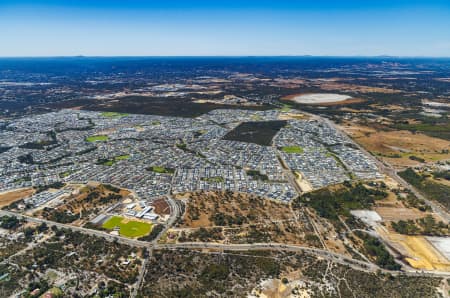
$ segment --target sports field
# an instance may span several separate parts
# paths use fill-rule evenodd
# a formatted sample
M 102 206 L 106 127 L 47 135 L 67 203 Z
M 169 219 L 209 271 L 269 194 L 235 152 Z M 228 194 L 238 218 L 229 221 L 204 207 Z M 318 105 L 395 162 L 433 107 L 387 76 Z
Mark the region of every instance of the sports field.
M 103 112 L 100 114 L 104 117 L 111 118 L 119 118 L 129 115 L 126 113 L 110 112 Z
M 93 135 L 95 136 L 90 136 L 86 138 L 87 143 L 88 142 L 92 142 L 101 141 L 103 142 L 108 140 L 108 136 L 102 135 Z
M 123 236 L 131 238 L 146 236 L 145 235 L 149 234 L 152 228 L 152 224 L 138 221 L 130 220 L 124 218 L 119 216 L 113 216 L 104 222 L 102 226 L 103 228 L 111 230 L 117 227 L 120 227 L 119 234 Z
M 173 169 L 157 166 L 153 166 L 148 169 L 150 170 L 157 173 L 164 173 L 173 174 L 174 172 L 174 170 Z
M 298 154 L 303 153 L 303 149 L 301 147 L 297 146 L 285 146 L 287 147 L 282 147 L 282 151 L 286 152 L 287 153 L 295 153 L 293 154 L 297 153 Z

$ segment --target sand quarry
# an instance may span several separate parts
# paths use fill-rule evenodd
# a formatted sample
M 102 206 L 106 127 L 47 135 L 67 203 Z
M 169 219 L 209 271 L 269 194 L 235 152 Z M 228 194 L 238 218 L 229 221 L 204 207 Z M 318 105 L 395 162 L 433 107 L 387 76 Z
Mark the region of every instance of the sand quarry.
M 342 102 L 347 100 L 352 99 L 352 97 L 348 95 L 337 94 L 331 93 L 312 93 L 310 94 L 306 94 L 294 95 L 287 98 L 288 99 L 301 104 L 320 104 L 333 103 Z
M 448 257 L 449 252 L 447 247 L 450 238 L 444 237 L 408 236 L 389 231 L 385 227 L 379 226 L 375 229 L 381 237 L 385 239 L 398 251 L 405 256 L 405 259 L 413 268 L 425 270 L 434 270 L 446 272 L 450 271 L 450 261 Z

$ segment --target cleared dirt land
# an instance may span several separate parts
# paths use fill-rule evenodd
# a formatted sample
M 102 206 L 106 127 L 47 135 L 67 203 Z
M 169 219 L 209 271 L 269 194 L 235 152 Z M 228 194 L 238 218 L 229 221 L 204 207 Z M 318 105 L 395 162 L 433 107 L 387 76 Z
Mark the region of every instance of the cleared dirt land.
M 170 213 L 170 207 L 166 200 L 167 199 L 161 198 L 160 199 L 156 199 L 152 204 L 155 208 L 155 212 L 156 214 L 165 215 L 169 215 Z
M 415 209 L 410 208 L 394 207 L 375 207 L 374 210 L 382 217 L 383 221 L 388 221 L 409 220 L 413 220 L 421 218 L 423 218 L 426 214 Z
M 31 188 L 24 188 L 26 189 L 22 189 L 10 191 L 2 193 L 0 193 L 0 208 L 6 206 L 7 206 L 14 202 L 19 200 L 30 196 L 34 194 L 35 190 Z
M 427 270 L 450 271 L 450 261 L 435 247 L 423 236 L 409 236 L 393 233 L 389 233 L 387 237 L 392 245 L 401 252 L 405 256 L 405 260 L 414 268 Z

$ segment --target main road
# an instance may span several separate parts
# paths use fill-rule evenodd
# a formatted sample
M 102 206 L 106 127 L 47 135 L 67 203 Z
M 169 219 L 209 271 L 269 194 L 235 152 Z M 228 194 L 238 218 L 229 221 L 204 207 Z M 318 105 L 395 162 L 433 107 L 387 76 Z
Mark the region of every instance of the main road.
M 357 270 L 361 270 L 367 272 L 375 272 L 379 271 L 395 275 L 404 274 L 412 276 L 421 276 L 426 275 L 444 277 L 450 277 L 450 272 L 420 271 L 416 270 L 404 271 L 394 271 L 384 270 L 372 263 L 353 259 L 347 256 L 329 251 L 317 248 L 276 243 L 231 244 L 200 242 L 193 242 L 166 244 L 158 244 L 149 242 L 126 238 L 116 235 L 112 235 L 105 232 L 71 225 L 58 223 L 51 221 L 4 210 L 0 210 L 0 216 L 14 216 L 20 219 L 40 224 L 44 223 L 48 225 L 79 232 L 93 236 L 101 237 L 109 241 L 114 241 L 136 247 L 144 247 L 151 250 L 172 249 L 208 249 L 226 251 L 246 251 L 251 250 L 274 251 L 299 252 L 305 252 L 340 264 L 349 266 Z
M 376 163 L 378 167 L 385 175 L 389 176 L 395 180 L 401 185 L 405 188 L 409 190 L 418 198 L 424 201 L 427 205 L 431 207 L 434 212 L 447 222 L 450 222 L 450 214 L 443 209 L 440 205 L 433 201 L 429 200 L 425 197 L 410 184 L 397 174 L 396 170 L 391 166 L 384 163 L 378 159 L 369 152 L 359 144 L 351 139 L 344 131 L 333 122 L 329 119 L 318 116 L 317 115 L 309 114 L 315 118 L 320 120 L 326 123 L 337 131 L 347 139 L 351 143 L 356 145 L 365 155 Z

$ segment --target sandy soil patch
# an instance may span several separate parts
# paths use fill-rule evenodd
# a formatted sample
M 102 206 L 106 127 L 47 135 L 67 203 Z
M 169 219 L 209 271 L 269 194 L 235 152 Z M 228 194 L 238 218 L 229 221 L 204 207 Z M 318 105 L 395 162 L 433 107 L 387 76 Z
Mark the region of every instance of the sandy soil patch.
M 26 189 L 22 189 L 5 192 L 4 193 L 0 193 L 0 208 L 6 206 L 10 205 L 10 204 L 23 198 L 30 197 L 33 193 L 34 195 L 35 190 L 31 188 L 24 188 Z
M 416 268 L 423 269 L 431 270 L 446 271 L 450 271 L 450 262 L 437 250 L 436 250 L 426 238 L 421 236 L 405 236 L 405 239 L 401 242 L 405 247 L 412 257 L 406 259 L 410 264 L 412 266 Z
M 401 253 L 405 256 L 405 260 L 409 263 L 409 265 L 417 269 L 443 271 L 447 272 L 450 271 L 450 261 L 441 253 L 423 236 L 408 236 L 389 232 L 383 228 L 378 228 L 377 231 L 382 237 L 386 239 Z
M 300 120 L 308 119 L 311 117 L 309 116 L 301 113 L 297 113 L 287 112 L 285 113 L 280 113 L 279 117 L 277 118 L 280 120 L 297 120 L 302 119 Z
M 296 171 L 295 173 L 296 178 L 295 180 L 297 184 L 301 189 L 304 192 L 308 192 L 313 190 L 313 188 L 309 182 L 305 179 L 303 177 L 301 173 Z
M 423 106 L 424 105 L 432 107 L 441 107 L 450 108 L 450 103 L 436 101 L 424 100 L 422 102 Z
M 427 240 L 444 256 L 450 261 L 450 237 L 427 237 Z
M 261 282 L 258 288 L 261 288 L 257 290 L 256 289 L 252 291 L 252 295 L 249 297 L 257 297 L 261 298 L 266 297 L 270 297 L 283 298 L 292 297 L 293 285 L 289 284 L 286 285 L 282 283 L 282 281 L 278 279 L 269 279 Z M 307 297 L 309 296 L 304 296 Z
M 341 111 L 352 113 L 373 113 L 374 111 L 375 110 L 365 109 L 354 109 L 346 107 L 340 108 Z

